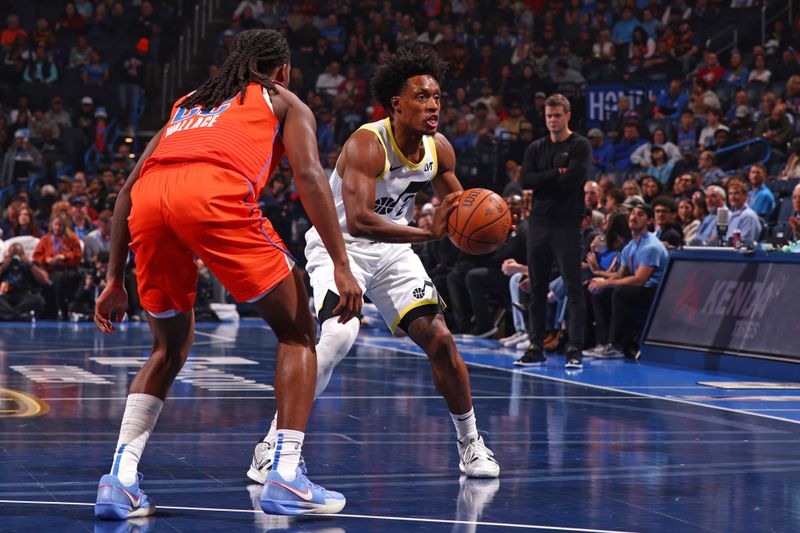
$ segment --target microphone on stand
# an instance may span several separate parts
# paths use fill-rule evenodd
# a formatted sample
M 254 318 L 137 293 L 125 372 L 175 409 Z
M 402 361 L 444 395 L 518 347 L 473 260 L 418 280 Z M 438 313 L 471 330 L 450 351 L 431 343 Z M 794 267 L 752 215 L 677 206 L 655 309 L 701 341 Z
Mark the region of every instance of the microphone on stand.
M 726 206 L 723 206 L 718 208 L 716 213 L 717 217 L 717 230 L 718 242 L 720 246 L 724 246 L 727 244 L 725 239 L 729 223 L 730 211 Z

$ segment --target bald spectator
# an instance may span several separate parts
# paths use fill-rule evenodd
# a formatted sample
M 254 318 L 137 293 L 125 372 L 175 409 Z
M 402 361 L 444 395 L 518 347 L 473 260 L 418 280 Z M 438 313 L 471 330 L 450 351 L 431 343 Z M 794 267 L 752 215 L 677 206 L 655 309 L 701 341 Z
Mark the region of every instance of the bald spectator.
M 706 190 L 705 200 L 708 213 L 701 221 L 694 240 L 707 244 L 715 243 L 717 240 L 717 210 L 722 207 L 726 207 L 727 194 L 721 186 L 717 185 L 711 185 Z

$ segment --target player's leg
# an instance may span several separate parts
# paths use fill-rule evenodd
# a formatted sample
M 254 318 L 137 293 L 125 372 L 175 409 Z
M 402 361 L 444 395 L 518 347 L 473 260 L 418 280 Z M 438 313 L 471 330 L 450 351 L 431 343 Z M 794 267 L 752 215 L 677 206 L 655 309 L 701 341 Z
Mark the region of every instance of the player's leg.
M 499 473 L 499 467 L 477 431 L 471 397 L 469 378 L 466 366 L 455 344 L 452 332 L 447 327 L 443 314 L 443 305 L 420 260 L 408 247 L 393 247 L 387 249 L 385 265 L 373 276 L 370 290 L 367 294 L 379 310 L 394 334 L 399 330 L 405 331 L 413 341 L 425 351 L 431 363 L 435 387 L 445 399 L 457 432 L 461 471 L 472 477 L 496 477 Z
M 407 331 L 409 337 L 425 351 L 430 361 L 435 387 L 445 400 L 456 428 L 461 472 L 470 477 L 497 477 L 499 473 L 499 466 L 492 453 L 485 445 L 477 430 L 476 419 L 472 403 L 468 371 L 441 313 L 418 316 L 409 325 Z
M 193 339 L 194 317 L 193 310 L 167 318 L 156 318 L 148 313 L 148 320 L 153 337 L 153 350 L 151 356 L 135 377 L 130 387 L 111 470 L 109 474 L 102 477 L 99 484 L 95 512 L 97 517 L 110 519 L 126 519 L 155 513 L 155 507 L 138 485 L 142 475 L 138 473 L 138 466 L 142 453 L 159 417 L 167 392 L 186 361 Z
M 339 323 L 332 310 L 338 305 L 339 297 L 335 291 L 334 270 L 329 256 L 320 243 L 311 242 L 307 251 L 308 262 L 307 267 L 311 280 L 318 320 L 321 324 L 321 332 L 316 346 L 317 360 L 317 374 L 315 392 L 315 398 L 322 394 L 329 382 L 334 369 L 345 357 L 354 343 L 360 328 L 360 321 L 354 318 L 344 324 Z M 272 467 L 277 439 L 277 421 L 278 415 L 277 410 L 269 426 L 266 436 L 256 444 L 247 476 L 252 480 L 263 484 L 268 472 Z M 364 273 L 358 266 L 358 262 L 351 259 L 351 268 L 359 281 L 363 291 L 365 286 Z
M 160 207 L 160 179 L 139 180 L 134 190 L 134 201 L 129 225 L 137 264 L 139 295 L 143 306 L 148 312 L 148 321 L 153 338 L 152 354 L 131 383 L 110 473 L 100 480 L 95 511 L 98 518 L 123 519 L 152 514 L 156 508 L 139 487 L 138 464 L 147 441 L 154 428 L 170 386 L 185 362 L 193 339 L 194 316 L 193 309 L 197 272 L 193 253 L 163 222 L 163 214 Z M 147 201 L 154 197 L 157 201 Z
M 342 495 L 311 483 L 299 466 L 306 425 L 313 401 L 316 381 L 316 358 L 314 350 L 316 327 L 307 305 L 308 299 L 299 269 L 295 267 L 290 274 L 265 296 L 252 304 L 254 308 L 269 324 L 279 341 L 276 357 L 275 391 L 278 407 L 277 440 L 274 465 L 267 476 L 261 499 L 261 507 L 265 512 L 274 514 L 337 513 L 346 505 Z

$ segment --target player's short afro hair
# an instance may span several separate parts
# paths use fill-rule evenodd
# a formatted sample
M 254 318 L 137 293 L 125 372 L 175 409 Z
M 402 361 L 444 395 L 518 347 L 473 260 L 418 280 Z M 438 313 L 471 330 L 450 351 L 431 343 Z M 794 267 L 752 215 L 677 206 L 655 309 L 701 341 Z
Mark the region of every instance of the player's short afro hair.
M 447 65 L 432 47 L 422 45 L 416 45 L 412 48 L 400 48 L 377 67 L 372 82 L 373 92 L 376 99 L 390 113 L 392 109 L 391 97 L 399 95 L 409 78 L 420 75 L 430 75 L 440 84 L 447 69 Z

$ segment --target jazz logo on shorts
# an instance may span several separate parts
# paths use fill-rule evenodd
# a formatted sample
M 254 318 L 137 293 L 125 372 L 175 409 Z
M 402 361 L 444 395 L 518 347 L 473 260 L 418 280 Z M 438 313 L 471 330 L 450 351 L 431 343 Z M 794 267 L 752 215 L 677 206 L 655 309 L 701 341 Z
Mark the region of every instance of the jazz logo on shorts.
M 221 114 L 230 107 L 230 100 L 218 106 L 207 111 L 203 111 L 200 106 L 189 109 L 179 108 L 170 122 L 165 135 L 167 137 L 177 132 L 200 128 L 212 127 Z

